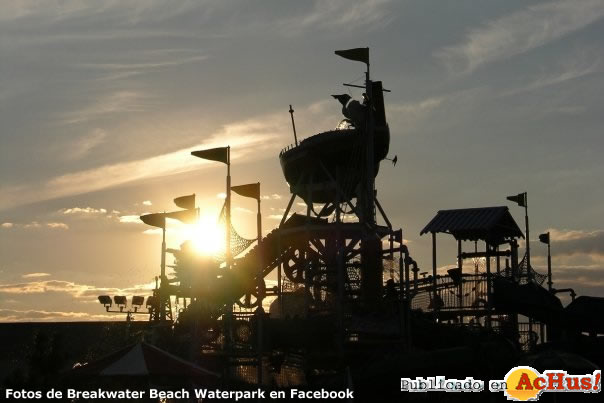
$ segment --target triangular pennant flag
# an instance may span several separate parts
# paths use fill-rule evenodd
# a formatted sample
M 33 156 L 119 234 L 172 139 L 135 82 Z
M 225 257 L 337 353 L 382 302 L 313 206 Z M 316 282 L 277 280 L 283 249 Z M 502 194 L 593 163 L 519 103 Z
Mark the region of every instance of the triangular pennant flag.
M 184 223 L 191 224 L 195 223 L 197 220 L 197 209 L 187 209 L 189 210 L 184 210 L 165 213 L 165 217 L 178 220 Z
M 550 233 L 548 232 L 549 233 L 540 234 L 539 237 L 540 242 L 541 242 L 548 245 L 550 244 Z
M 509 200 L 515 202 L 520 206 L 522 207 L 526 207 L 527 206 L 526 199 L 526 192 L 516 195 L 512 196 L 507 196 L 507 200 Z
M 190 152 L 192 155 L 203 159 L 211 160 L 226 163 L 224 164 L 229 164 L 228 151 L 228 147 L 221 147 L 217 148 L 210 149 Z
M 247 197 L 254 198 L 259 201 L 260 197 L 260 182 L 256 183 L 248 184 L 236 186 L 231 186 L 231 190 L 236 193 L 242 196 Z
M 175 205 L 184 209 L 194 209 L 195 207 L 195 194 L 190 194 L 192 195 L 188 195 L 175 198 L 174 201 Z
M 140 218 L 145 224 L 156 227 L 161 228 L 165 228 L 165 214 L 163 213 L 152 213 L 154 214 L 149 214 L 141 216 L 140 217 Z
M 369 48 L 367 47 L 365 48 L 356 48 L 345 50 L 335 50 L 335 54 L 349 60 L 358 61 L 362 62 L 369 65 Z

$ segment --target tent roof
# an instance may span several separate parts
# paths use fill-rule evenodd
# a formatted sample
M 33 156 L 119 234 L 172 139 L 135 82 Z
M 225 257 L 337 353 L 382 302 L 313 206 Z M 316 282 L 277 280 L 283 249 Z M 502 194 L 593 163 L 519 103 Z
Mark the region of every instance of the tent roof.
M 192 378 L 198 380 L 202 379 L 217 378 L 220 376 L 218 373 L 202 368 L 145 342 L 140 342 L 121 349 L 98 360 L 76 368 L 72 371 L 73 375 L 83 376 L 87 375 L 102 376 L 173 376 Z
M 440 210 L 437 214 L 425 227 L 421 232 L 420 235 L 427 233 L 447 233 L 451 234 L 458 240 L 469 240 L 473 241 L 484 240 L 494 244 L 502 243 L 504 239 L 525 237 L 509 212 L 508 207 L 504 206 L 498 206 L 496 207 L 488 207 L 444 210 Z

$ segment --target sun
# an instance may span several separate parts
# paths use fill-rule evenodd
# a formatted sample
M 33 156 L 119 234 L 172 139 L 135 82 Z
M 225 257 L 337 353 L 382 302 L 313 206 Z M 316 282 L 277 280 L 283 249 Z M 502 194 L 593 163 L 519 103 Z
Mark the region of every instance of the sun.
M 211 256 L 218 255 L 224 253 L 225 247 L 225 233 L 224 226 L 219 224 L 217 217 L 207 214 L 209 215 L 201 215 L 197 224 L 189 225 L 187 238 L 191 240 L 195 250 L 199 254 Z

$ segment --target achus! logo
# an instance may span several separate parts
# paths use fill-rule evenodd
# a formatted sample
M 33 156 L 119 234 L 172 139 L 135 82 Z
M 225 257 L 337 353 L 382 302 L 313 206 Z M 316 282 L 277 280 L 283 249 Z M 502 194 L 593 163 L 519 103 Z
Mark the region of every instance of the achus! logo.
M 492 392 L 496 392 L 503 391 L 508 400 L 515 401 L 537 401 L 542 393 L 547 392 L 568 392 L 599 393 L 601 389 L 601 370 L 595 370 L 592 374 L 580 375 L 572 375 L 563 370 L 547 370 L 542 373 L 529 366 L 516 366 L 507 373 L 503 381 L 489 381 L 489 387 Z

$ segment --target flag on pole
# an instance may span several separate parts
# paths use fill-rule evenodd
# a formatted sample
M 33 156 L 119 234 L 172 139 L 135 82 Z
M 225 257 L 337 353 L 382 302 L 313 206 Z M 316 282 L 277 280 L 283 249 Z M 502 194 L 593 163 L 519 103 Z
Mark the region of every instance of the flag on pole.
M 211 160 L 221 162 L 227 164 L 229 163 L 228 158 L 228 147 L 221 147 L 217 148 L 210 149 L 190 152 L 192 155 L 203 159 Z
M 197 220 L 197 209 L 189 209 L 185 210 L 177 211 L 165 213 L 166 218 L 175 219 L 187 224 L 194 224 Z
M 259 201 L 260 197 L 260 183 L 246 184 L 245 185 L 233 186 L 231 188 L 232 191 L 242 196 L 247 197 L 253 198 Z
M 548 245 L 550 244 L 550 233 L 548 232 L 549 233 L 540 234 L 539 237 L 540 242 L 541 242 Z
M 526 200 L 526 196 L 527 196 L 526 192 L 524 192 L 517 195 L 511 196 L 507 196 L 507 200 L 509 200 L 515 202 L 520 206 L 522 207 L 526 207 L 527 205 Z
M 362 62 L 369 65 L 369 47 L 364 48 L 356 48 L 344 50 L 335 50 L 335 54 L 349 60 L 358 61 Z
M 145 224 L 156 227 L 160 228 L 165 229 L 165 214 L 163 213 L 154 213 L 152 214 L 148 214 L 141 216 L 140 217 L 140 218 Z
M 184 209 L 194 209 L 195 207 L 195 194 L 190 194 L 192 195 L 188 195 L 175 198 L 174 201 L 175 205 Z

